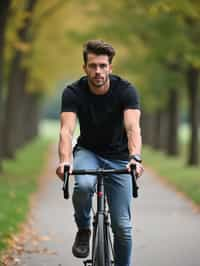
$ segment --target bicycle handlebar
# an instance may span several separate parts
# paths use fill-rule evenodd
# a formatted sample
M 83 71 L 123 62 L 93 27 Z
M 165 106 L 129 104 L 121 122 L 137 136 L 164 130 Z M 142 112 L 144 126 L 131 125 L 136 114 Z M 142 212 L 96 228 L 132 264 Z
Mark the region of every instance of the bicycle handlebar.
M 131 166 L 131 172 L 129 172 L 127 168 L 115 169 L 85 169 L 73 170 L 72 173 L 69 173 L 69 171 L 70 167 L 67 165 L 64 166 L 64 185 L 63 183 L 64 198 L 67 199 L 69 198 L 69 176 L 72 175 L 100 175 L 104 176 L 108 174 L 131 174 L 132 180 L 132 188 L 133 196 L 134 198 L 138 197 L 138 188 L 136 180 L 135 170 L 135 166 L 133 163 Z

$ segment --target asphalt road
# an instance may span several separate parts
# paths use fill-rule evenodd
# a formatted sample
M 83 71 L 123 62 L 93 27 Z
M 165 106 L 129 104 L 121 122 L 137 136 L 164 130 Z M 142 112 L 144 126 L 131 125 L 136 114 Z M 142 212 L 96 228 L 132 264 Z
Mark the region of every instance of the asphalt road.
M 139 182 L 139 198 L 133 201 L 133 233 L 134 237 L 133 260 L 133 266 L 200 266 L 200 214 L 194 210 L 189 202 L 178 194 L 168 186 L 164 185 L 159 179 L 146 172 Z M 15 263 L 21 266 L 78 266 L 83 265 L 82 260 L 72 257 L 71 248 L 76 231 L 76 227 L 74 223 L 71 199 L 67 201 L 63 199 L 61 187 L 61 181 L 56 178 L 54 173 L 55 165 L 55 159 L 51 164 L 51 171 L 48 171 L 49 175 L 46 179 L 46 184 L 38 195 L 36 203 L 32 211 L 31 220 L 31 232 L 23 248 L 16 256 Z

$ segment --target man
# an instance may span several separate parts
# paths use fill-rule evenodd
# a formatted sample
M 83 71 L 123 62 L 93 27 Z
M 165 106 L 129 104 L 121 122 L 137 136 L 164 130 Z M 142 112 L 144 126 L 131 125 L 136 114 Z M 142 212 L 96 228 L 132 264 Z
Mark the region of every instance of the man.
M 59 177 L 63 180 L 64 164 L 70 165 L 72 170 L 72 140 L 77 118 L 80 124 L 80 136 L 77 142 L 77 146 L 74 153 L 73 168 L 78 169 L 117 168 L 127 167 L 130 171 L 130 164 L 136 164 L 136 172 L 137 176 L 141 175 L 143 171 L 141 160 L 141 138 L 139 120 L 140 122 L 140 110 L 138 98 L 135 88 L 128 82 L 115 75 L 112 75 L 112 60 L 115 54 L 115 50 L 111 45 L 99 40 L 91 40 L 86 43 L 84 47 L 83 54 L 84 63 L 83 68 L 86 75 L 65 89 L 62 96 L 61 121 L 61 125 L 59 147 L 59 154 L 60 162 L 56 172 Z M 116 266 L 131 266 L 131 251 L 132 247 L 131 226 L 131 204 L 132 192 L 131 175 L 115 175 L 105 178 L 105 189 L 108 197 L 108 201 L 111 217 L 112 228 L 114 235 L 114 243 Z M 78 230 L 72 249 L 74 256 L 81 258 L 87 257 L 89 253 L 90 225 L 90 215 L 92 200 L 92 196 L 95 190 L 96 176 L 75 176 L 75 185 L 72 199 L 74 208 L 74 215 Z

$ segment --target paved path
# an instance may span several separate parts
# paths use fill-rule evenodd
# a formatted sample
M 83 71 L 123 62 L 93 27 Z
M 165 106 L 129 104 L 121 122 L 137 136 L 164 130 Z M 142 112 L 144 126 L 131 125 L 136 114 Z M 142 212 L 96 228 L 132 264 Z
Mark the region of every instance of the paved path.
M 150 174 L 146 173 L 140 180 L 139 198 L 133 202 L 134 241 L 134 266 L 200 266 L 200 215 L 192 209 L 190 203 L 179 196 L 179 195 Z M 71 199 L 67 201 L 62 198 L 61 183 L 54 175 L 55 161 L 53 161 L 51 174 L 46 185 L 39 194 L 37 202 L 32 213 L 33 218 L 32 223 L 33 232 L 25 245 L 25 251 L 16 259 L 20 266 L 78 266 L 83 265 L 80 259 L 73 258 L 71 251 L 71 245 L 73 241 L 76 230 L 73 220 L 73 213 Z

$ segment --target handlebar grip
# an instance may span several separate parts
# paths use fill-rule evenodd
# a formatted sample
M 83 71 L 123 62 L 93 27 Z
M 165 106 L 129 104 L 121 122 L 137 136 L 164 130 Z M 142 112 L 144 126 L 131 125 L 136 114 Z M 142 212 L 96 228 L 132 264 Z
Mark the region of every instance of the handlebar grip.
M 136 171 L 135 167 L 136 168 L 135 164 L 131 164 L 130 166 L 131 170 L 132 184 L 132 193 L 134 198 L 137 198 L 138 196 L 138 189 L 139 187 L 137 185 L 136 178 L 135 169 Z
M 69 199 L 69 174 L 70 166 L 68 165 L 64 165 L 64 178 L 63 189 L 64 197 L 65 199 Z

